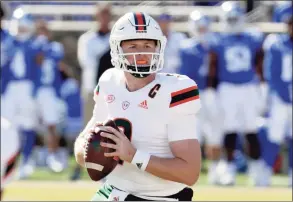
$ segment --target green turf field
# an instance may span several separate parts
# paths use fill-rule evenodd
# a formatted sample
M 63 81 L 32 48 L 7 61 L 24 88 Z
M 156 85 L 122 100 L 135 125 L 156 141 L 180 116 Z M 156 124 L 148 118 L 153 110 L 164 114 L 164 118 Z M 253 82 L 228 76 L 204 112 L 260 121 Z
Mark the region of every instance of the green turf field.
M 38 169 L 29 180 L 16 181 L 7 186 L 6 192 L 4 195 L 3 200 L 21 200 L 30 201 L 35 200 L 42 201 L 75 201 L 81 200 L 85 201 L 90 199 L 101 184 L 91 181 L 88 177 L 85 170 L 81 181 L 74 182 L 68 181 L 74 162 L 72 159 L 70 163 L 70 168 L 63 172 L 58 174 L 52 173 L 45 169 Z M 202 173 L 198 182 L 193 188 L 195 193 L 193 199 L 196 201 L 218 200 L 223 201 L 235 200 L 242 201 L 251 201 L 255 200 L 262 201 L 292 201 L 292 190 L 286 186 L 288 178 L 286 176 L 278 175 L 273 178 L 273 187 L 269 188 L 257 188 L 247 185 L 247 178 L 243 175 L 239 175 L 237 178 L 237 186 L 231 187 L 222 187 L 210 186 L 206 184 L 206 174 Z

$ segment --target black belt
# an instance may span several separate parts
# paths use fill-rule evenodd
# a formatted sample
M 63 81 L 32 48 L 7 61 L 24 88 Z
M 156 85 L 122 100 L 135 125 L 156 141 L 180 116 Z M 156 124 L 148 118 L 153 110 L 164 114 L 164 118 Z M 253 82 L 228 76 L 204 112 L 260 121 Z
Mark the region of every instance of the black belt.
M 187 187 L 185 188 L 179 192 L 175 194 L 167 196 L 148 196 L 151 197 L 156 197 L 161 198 L 159 197 L 165 198 L 169 198 L 176 199 L 180 201 L 192 201 L 193 194 L 193 190 L 191 188 Z M 150 200 L 138 197 L 131 194 L 129 194 L 125 199 L 125 201 L 156 201 L 154 200 Z M 118 188 L 114 187 L 112 187 L 116 189 Z M 117 189 L 121 191 L 123 190 Z M 148 197 L 147 195 L 146 197 Z

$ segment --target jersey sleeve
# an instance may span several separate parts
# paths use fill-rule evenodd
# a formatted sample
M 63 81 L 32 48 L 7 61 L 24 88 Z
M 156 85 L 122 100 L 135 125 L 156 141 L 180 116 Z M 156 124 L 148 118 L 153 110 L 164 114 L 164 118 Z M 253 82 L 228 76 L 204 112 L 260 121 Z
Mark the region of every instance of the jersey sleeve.
M 196 117 L 201 107 L 201 103 L 200 101 L 198 88 L 196 83 L 188 77 L 180 75 L 178 79 L 177 85 L 173 85 L 177 87 L 175 87 L 170 94 L 170 99 L 169 108 L 170 114 L 167 126 L 168 133 L 168 137 L 169 141 L 175 141 L 187 139 L 196 139 L 195 133 L 196 129 Z
M 107 105 L 104 98 L 105 97 L 105 93 L 103 91 L 100 86 L 100 84 L 98 84 L 95 89 L 93 98 L 95 102 L 94 110 L 93 111 L 93 115 L 95 118 L 96 122 L 104 122 L 107 117 L 108 113 L 107 109 Z
M 107 104 L 105 100 L 106 92 L 105 94 L 105 89 L 107 85 L 107 82 L 110 78 L 111 80 L 111 71 L 107 70 L 107 71 L 103 73 L 103 74 L 100 78 L 98 84 L 95 88 L 93 92 L 93 98 L 95 102 L 95 105 L 94 105 L 92 117 L 85 128 L 81 134 L 81 136 L 85 135 L 97 122 L 103 122 L 107 119 L 108 115 L 108 109 Z
M 262 47 L 263 50 L 265 51 L 269 49 L 272 45 L 273 44 L 278 40 L 278 38 L 276 34 L 269 34 L 264 40 Z
M 170 142 L 183 140 L 188 139 L 197 139 L 196 134 L 196 114 L 191 114 L 187 115 L 181 114 L 175 118 L 170 121 L 167 127 L 168 133 L 168 141 Z
M 272 45 L 266 49 L 265 52 L 264 60 L 263 65 L 263 72 L 265 80 L 269 82 L 271 79 L 272 75 L 273 67 L 276 66 L 278 67 L 281 62 L 282 61 L 277 61 L 279 60 L 275 59 L 279 57 L 276 57 L 278 53 L 275 48 L 274 44 L 270 44 Z

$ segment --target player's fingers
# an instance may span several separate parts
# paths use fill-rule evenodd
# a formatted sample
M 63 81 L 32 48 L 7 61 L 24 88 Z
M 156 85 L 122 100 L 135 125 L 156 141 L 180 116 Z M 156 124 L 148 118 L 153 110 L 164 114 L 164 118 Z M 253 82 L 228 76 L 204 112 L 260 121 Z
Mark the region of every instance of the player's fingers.
M 100 126 L 96 125 L 94 128 L 94 132 L 96 132 L 96 133 L 101 130 L 106 130 L 105 127 L 106 126 Z
M 111 148 L 116 149 L 118 149 L 118 146 L 115 144 L 113 144 L 102 142 L 99 144 L 103 147 Z
M 119 138 L 112 134 L 105 132 L 101 132 L 100 136 L 101 135 L 103 137 L 104 137 L 108 138 L 112 140 L 116 143 L 120 142 L 119 141 Z
M 119 156 L 119 153 L 117 152 L 113 152 L 109 153 L 104 153 L 104 156 L 107 157 L 112 157 Z
M 117 137 L 122 138 L 125 136 L 121 131 L 118 131 L 112 127 L 106 126 L 105 129 L 110 132 L 117 136 Z

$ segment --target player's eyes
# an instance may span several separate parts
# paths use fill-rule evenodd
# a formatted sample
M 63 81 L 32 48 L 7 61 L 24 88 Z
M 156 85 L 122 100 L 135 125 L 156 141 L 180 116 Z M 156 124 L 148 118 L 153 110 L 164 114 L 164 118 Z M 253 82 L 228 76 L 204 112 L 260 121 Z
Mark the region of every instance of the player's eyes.
M 154 48 L 152 45 L 147 45 L 144 47 L 150 49 Z

